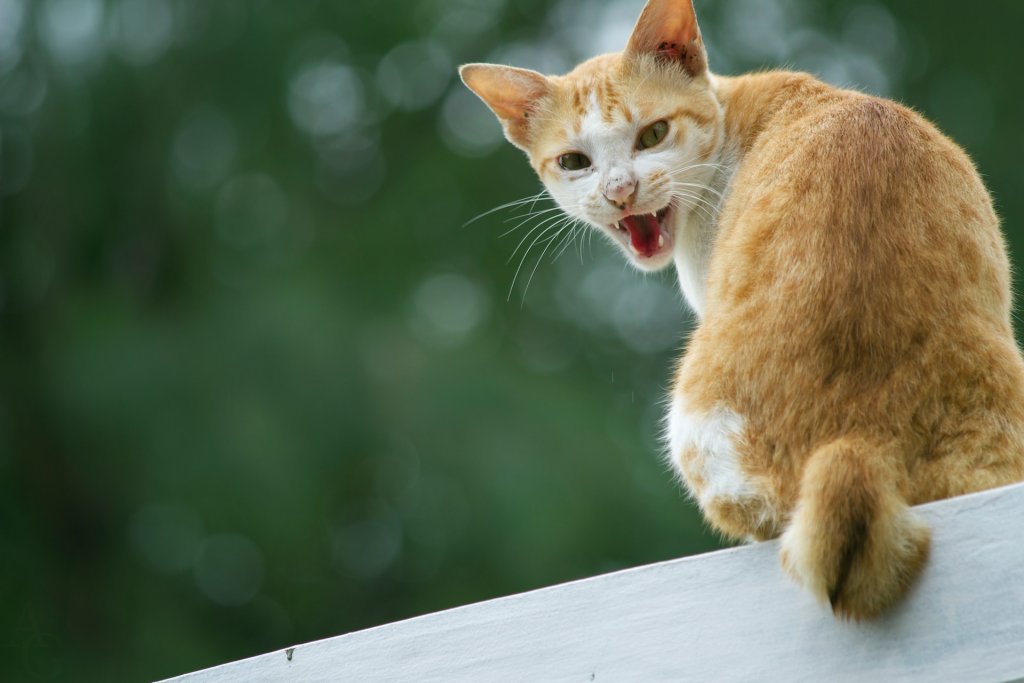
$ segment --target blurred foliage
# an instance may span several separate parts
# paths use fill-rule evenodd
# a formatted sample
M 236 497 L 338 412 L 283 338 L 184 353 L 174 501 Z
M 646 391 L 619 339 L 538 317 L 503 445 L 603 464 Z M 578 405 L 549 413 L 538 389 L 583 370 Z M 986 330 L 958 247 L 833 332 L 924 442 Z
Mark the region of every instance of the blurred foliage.
M 555 262 L 540 241 L 514 277 L 527 242 L 509 259 L 533 222 L 499 239 L 519 213 L 502 209 L 462 228 L 471 217 L 539 190 L 520 153 L 501 142 L 497 125 L 453 75 L 461 61 L 504 61 L 554 72 L 623 43 L 641 0 L 425 0 L 418 2 L 217 0 L 0 0 L 0 598 L 0 647 L 10 680 L 114 681 L 158 678 L 455 605 L 718 547 L 660 461 L 657 433 L 672 361 L 690 325 L 671 276 L 642 278 L 602 244 L 572 243 Z M 1015 252 L 1021 247 L 1024 97 L 1011 47 L 1024 18 L 1024 3 L 1003 0 L 967 11 L 960 1 L 710 0 L 699 5 L 713 67 L 725 74 L 782 63 L 907 102 L 939 122 L 973 154 L 993 190 Z

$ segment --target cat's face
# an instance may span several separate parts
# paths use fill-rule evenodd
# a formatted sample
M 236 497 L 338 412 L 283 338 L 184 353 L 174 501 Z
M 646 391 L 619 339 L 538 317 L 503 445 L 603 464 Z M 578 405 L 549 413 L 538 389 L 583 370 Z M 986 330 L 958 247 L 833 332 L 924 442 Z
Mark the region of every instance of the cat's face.
M 722 139 L 722 112 L 715 98 L 690 0 L 650 0 L 624 53 L 592 58 L 564 77 L 546 77 L 531 71 L 492 65 L 468 65 L 462 69 L 463 80 L 495 111 L 510 141 L 525 151 L 547 190 L 567 214 L 585 221 L 611 239 L 638 268 L 655 271 L 671 263 L 679 234 L 692 214 L 710 212 L 703 190 L 712 176 Z
M 708 214 L 702 188 L 709 184 L 721 139 L 721 111 L 706 79 L 682 79 L 676 69 L 665 69 L 653 59 L 624 58 L 614 54 L 589 61 L 564 78 L 553 79 L 549 102 L 541 110 L 544 115 L 526 149 L 532 164 L 550 194 L 567 213 L 585 221 L 614 241 L 637 267 L 654 271 L 670 264 L 678 233 L 692 212 Z

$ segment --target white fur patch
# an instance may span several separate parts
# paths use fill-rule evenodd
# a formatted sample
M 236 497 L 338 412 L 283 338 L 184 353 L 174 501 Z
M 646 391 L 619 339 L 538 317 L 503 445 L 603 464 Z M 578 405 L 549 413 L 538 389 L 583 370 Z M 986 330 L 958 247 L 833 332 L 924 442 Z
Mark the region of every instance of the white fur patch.
M 585 140 L 597 145 L 603 142 L 607 144 L 605 138 L 614 144 L 616 136 L 610 133 L 609 126 L 603 119 L 600 104 L 595 93 L 591 92 L 587 109 L 581 122 L 580 139 Z
M 680 288 L 687 302 L 699 318 L 703 318 L 705 309 L 705 295 L 708 267 L 710 256 L 712 237 L 715 226 L 711 225 L 694 211 L 683 217 L 684 224 L 676 228 L 677 241 L 674 257 Z
M 682 466 L 681 457 L 684 452 L 692 450 L 695 454 L 694 463 L 697 469 L 694 473 L 703 479 L 704 485 L 699 491 L 688 480 L 688 485 L 703 508 L 716 499 L 738 500 L 758 495 L 758 488 L 741 467 L 736 445 L 743 437 L 745 422 L 743 417 L 727 407 L 719 406 L 706 413 L 696 413 L 687 409 L 685 400 L 677 394 L 673 399 L 668 419 L 669 456 L 671 463 L 685 481 L 687 478 Z
M 726 143 L 719 154 L 716 169 L 707 184 L 711 191 L 702 195 L 714 208 L 705 203 L 703 209 L 697 209 L 682 217 L 682 223 L 676 226 L 677 241 L 674 256 L 681 292 L 699 319 L 705 316 L 706 293 L 708 274 L 720 210 L 730 192 L 732 180 L 738 165 L 738 151 L 733 145 Z

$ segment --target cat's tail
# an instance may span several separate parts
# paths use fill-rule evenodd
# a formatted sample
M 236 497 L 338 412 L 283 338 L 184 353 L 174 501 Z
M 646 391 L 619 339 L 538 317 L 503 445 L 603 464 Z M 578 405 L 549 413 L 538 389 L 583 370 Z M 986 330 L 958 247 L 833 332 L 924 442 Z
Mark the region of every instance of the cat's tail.
M 782 538 L 782 564 L 788 572 L 822 601 L 827 600 L 836 616 L 860 620 L 878 615 L 901 597 L 920 571 L 928 555 L 930 535 L 927 525 L 914 514 L 899 491 L 899 466 L 904 460 L 892 447 L 853 438 L 842 438 L 816 450 L 807 463 L 801 480 L 800 497 L 793 517 Z

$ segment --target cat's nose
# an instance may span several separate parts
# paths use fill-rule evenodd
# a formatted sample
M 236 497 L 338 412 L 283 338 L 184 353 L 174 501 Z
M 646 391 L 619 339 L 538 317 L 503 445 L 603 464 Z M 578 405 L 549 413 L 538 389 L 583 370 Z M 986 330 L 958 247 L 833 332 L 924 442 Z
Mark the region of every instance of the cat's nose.
M 602 191 L 606 199 L 617 208 L 623 209 L 632 205 L 636 197 L 637 189 L 637 181 L 634 175 L 626 171 L 618 170 L 609 174 L 606 179 Z

